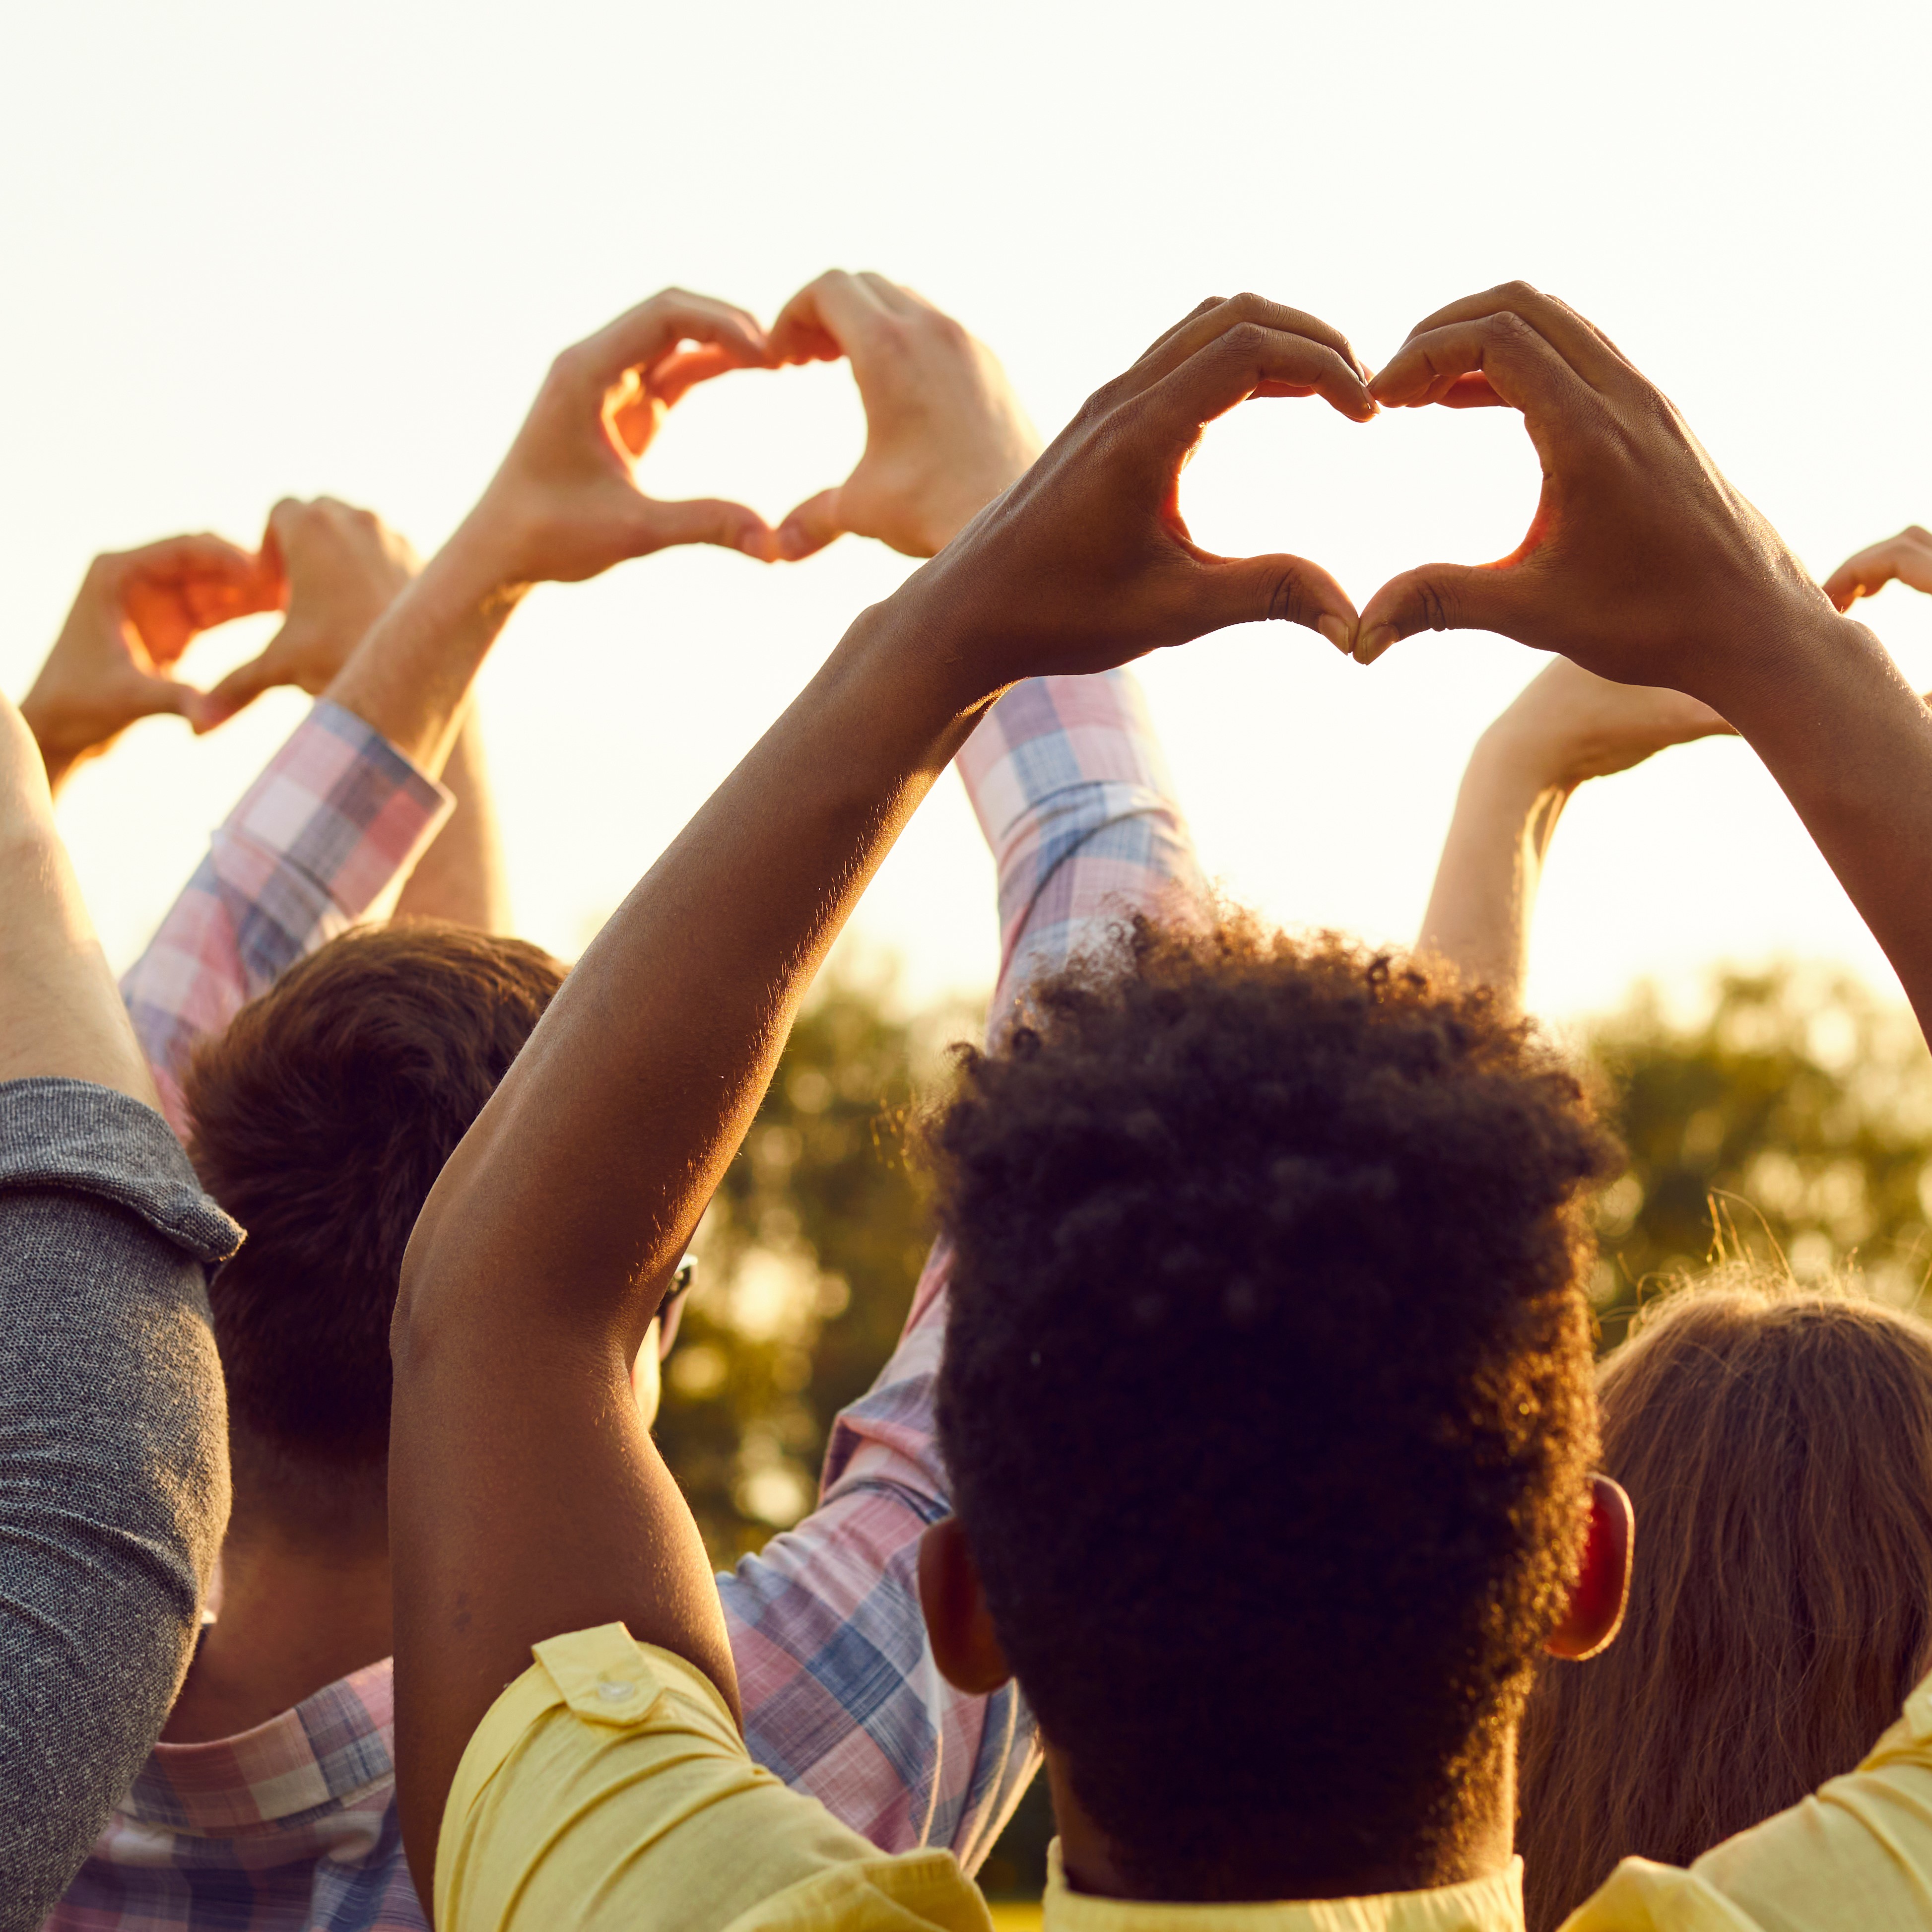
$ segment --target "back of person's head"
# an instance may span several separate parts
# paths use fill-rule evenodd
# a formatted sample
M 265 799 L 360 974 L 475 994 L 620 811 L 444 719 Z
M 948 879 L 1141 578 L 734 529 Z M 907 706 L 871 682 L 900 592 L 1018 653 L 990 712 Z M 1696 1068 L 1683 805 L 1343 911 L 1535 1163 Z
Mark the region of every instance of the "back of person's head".
M 536 946 L 441 922 L 413 922 L 345 934 L 290 969 L 196 1054 L 184 1084 L 193 1127 L 190 1152 L 205 1186 L 248 1231 L 245 1244 L 210 1286 L 214 1330 L 227 1386 L 238 1515 L 252 1502 L 297 1532 L 360 1529 L 381 1522 L 392 1392 L 388 1333 L 405 1249 L 414 1222 L 440 1169 L 494 1090 L 562 982 L 563 968 Z
M 1926 1670 L 1932 1622 L 1932 1330 L 1922 1322 L 1846 1291 L 1804 1292 L 1769 1271 L 1733 1265 L 1654 1302 L 1600 1371 L 1604 1469 L 1631 1495 L 1639 1525 L 1630 1599 L 1618 1643 L 1586 1668 L 1546 1664 L 1532 1696 L 1522 1734 L 1520 1836 L 1531 1927 L 1553 1928 L 1630 1854 L 1681 1864 L 1856 1766 Z
M 1412 967 L 1330 939 L 1304 945 L 1232 917 L 1202 934 L 1136 926 L 1117 955 L 1082 964 L 1036 991 L 1024 1022 L 994 1053 L 963 1055 L 961 1090 L 934 1127 L 944 1223 L 958 1251 L 938 1415 L 959 1519 L 998 1642 L 1088 1814 L 1140 1895 L 1177 1900 L 1337 1895 L 1388 1873 L 1450 1873 L 1477 1828 L 1471 1793 L 1494 1785 L 1535 1651 L 1559 1619 L 1580 1558 L 1596 1438 L 1579 1190 L 1615 1169 L 1614 1151 L 1570 1072 L 1484 994 L 1440 988 Z

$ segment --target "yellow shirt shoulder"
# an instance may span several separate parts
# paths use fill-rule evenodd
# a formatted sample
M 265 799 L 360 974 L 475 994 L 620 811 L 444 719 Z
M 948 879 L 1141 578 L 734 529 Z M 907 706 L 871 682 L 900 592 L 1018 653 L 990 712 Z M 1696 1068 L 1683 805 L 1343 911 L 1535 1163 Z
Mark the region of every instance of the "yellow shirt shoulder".
M 435 1922 L 443 1932 L 564 1932 L 649 1925 L 653 1932 L 830 1932 L 864 1928 L 884 1932 L 992 1932 L 985 1902 L 948 1851 L 888 1856 L 751 1761 L 722 1698 L 703 1674 L 671 1653 L 637 1643 L 620 1624 L 557 1637 L 536 1647 L 536 1662 L 494 1704 L 466 1748 L 446 1810 L 435 1879 Z

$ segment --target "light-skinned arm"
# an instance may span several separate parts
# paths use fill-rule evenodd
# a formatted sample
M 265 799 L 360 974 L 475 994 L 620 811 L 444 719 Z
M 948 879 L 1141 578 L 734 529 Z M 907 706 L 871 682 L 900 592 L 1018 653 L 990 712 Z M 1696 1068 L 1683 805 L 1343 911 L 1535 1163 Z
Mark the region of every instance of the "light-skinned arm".
M 1727 482 L 1670 402 L 1593 325 L 1550 296 L 1516 283 L 1457 302 L 1424 320 L 1374 378 L 1372 391 L 1385 406 L 1504 406 L 1520 410 L 1544 470 L 1541 497 L 1528 533 L 1516 551 L 1494 566 L 1428 565 L 1394 578 L 1370 599 L 1356 631 L 1355 656 L 1370 662 L 1400 638 L 1422 629 L 1486 628 L 1562 655 L 1614 682 L 1671 687 L 1709 705 L 1750 743 L 1784 791 L 1898 971 L 1923 1028 L 1932 1023 L 1932 717 L 1872 632 L 1839 614 L 1767 520 Z
M 1482 734 L 1467 764 L 1418 941 L 1417 952 L 1452 965 L 1465 980 L 1490 986 L 1510 1008 L 1521 1007 L 1535 900 L 1552 838 L 1565 804 L 1582 783 L 1628 770 L 1664 748 L 1730 729 L 1710 707 L 1675 690 L 1615 684 L 1558 657 L 1540 672 Z
M 8 1475 L 0 1490 L 0 1929 L 28 1932 L 56 1903 L 157 1738 L 191 1652 L 204 1589 L 219 1546 L 229 1502 L 224 1395 L 205 1297 L 203 1267 L 233 1252 L 240 1232 L 203 1196 L 178 1143 L 154 1111 L 155 1090 L 54 827 L 51 796 L 35 741 L 12 704 L 0 698 L 0 1463 Z
M 94 932 L 54 820 L 52 797 L 35 741 L 15 706 L 0 697 L 0 1081 L 56 1076 L 104 1085 L 152 1108 L 158 1105 L 155 1088 Z
M 658 860 L 592 944 L 438 1181 L 412 1237 L 394 1323 L 391 1504 L 396 1557 L 399 1798 L 412 1870 L 428 1891 L 442 1809 L 464 1743 L 543 1637 L 616 1620 L 700 1668 L 735 1708 L 737 1689 L 718 1599 L 694 1522 L 631 1400 L 629 1366 L 689 1234 L 752 1118 L 812 974 L 901 828 L 988 704 L 1023 676 L 1100 670 L 1226 625 L 1271 617 L 1352 624 L 1354 608 L 1325 572 L 1292 556 L 1220 560 L 1192 544 L 1175 506 L 1178 472 L 1207 422 L 1256 394 L 1319 394 L 1354 420 L 1373 413 L 1359 368 L 1342 338 L 1310 317 L 1246 296 L 1202 305 L 1093 398 L 1036 464 L 885 602 L 861 614 L 818 674 Z

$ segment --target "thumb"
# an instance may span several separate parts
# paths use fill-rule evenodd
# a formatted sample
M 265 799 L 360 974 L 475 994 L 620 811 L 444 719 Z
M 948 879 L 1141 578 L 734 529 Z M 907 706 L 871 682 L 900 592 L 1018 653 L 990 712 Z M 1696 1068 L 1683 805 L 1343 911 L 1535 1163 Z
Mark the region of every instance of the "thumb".
M 1371 664 L 1397 640 L 1422 630 L 1493 629 L 1508 634 L 1503 611 L 1509 573 L 1495 566 L 1438 563 L 1418 567 L 1390 579 L 1374 594 L 1361 616 L 1354 639 L 1353 655 L 1361 664 Z
M 1357 614 L 1352 602 L 1328 570 L 1307 560 L 1288 554 L 1270 554 L 1240 559 L 1214 559 L 1208 565 L 1210 609 L 1218 613 L 1204 628 L 1263 620 L 1286 621 L 1315 629 L 1346 655 L 1356 633 Z
M 640 554 L 667 548 L 702 543 L 735 549 L 761 561 L 772 561 L 776 555 L 775 534 L 758 514 L 744 505 L 724 500 L 692 500 L 668 501 L 647 498 Z
M 778 556 L 783 560 L 797 561 L 818 552 L 845 532 L 846 526 L 838 512 L 842 488 L 835 487 L 818 494 L 796 506 L 784 520 L 777 532 Z
M 260 654 L 231 671 L 206 694 L 196 693 L 195 706 L 186 712 L 199 735 L 224 723 L 281 681 L 273 668 L 272 658 L 286 628 L 285 626 Z

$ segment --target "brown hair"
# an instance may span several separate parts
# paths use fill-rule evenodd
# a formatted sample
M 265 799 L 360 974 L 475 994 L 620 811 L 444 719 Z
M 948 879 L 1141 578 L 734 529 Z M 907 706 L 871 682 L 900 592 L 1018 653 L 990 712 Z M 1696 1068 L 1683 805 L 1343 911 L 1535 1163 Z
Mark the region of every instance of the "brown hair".
M 1466 1852 L 1472 1812 L 1521 1706 L 1530 1659 L 1559 1616 L 1576 1568 L 1596 1435 L 1579 1196 L 1617 1156 L 1570 1069 L 1486 993 L 1445 988 L 1400 961 L 1331 939 L 1303 945 L 1236 916 L 1196 934 L 1136 923 L 1117 954 L 1082 962 L 1032 990 L 1022 1022 L 995 1052 L 962 1055 L 960 1091 L 934 1129 L 943 1221 L 957 1253 L 937 1414 L 958 1512 L 1002 1647 L 1085 1805 L 1142 1897 L 1198 1900 L 1334 1895 L 1437 1882 Z
M 296 964 L 196 1054 L 184 1083 L 193 1125 L 190 1152 L 205 1187 L 248 1231 L 246 1243 L 210 1285 L 214 1330 L 226 1383 L 239 1495 L 245 1474 L 271 1484 L 288 1508 L 316 1518 L 378 1501 L 386 1460 L 391 1385 L 388 1334 L 405 1246 L 440 1169 L 498 1084 L 562 980 L 562 966 L 536 946 L 438 922 L 414 922 L 344 934 Z
M 1657 1303 L 1599 1372 L 1605 1470 L 1630 1492 L 1636 1519 L 1634 1573 L 1626 1625 L 1609 1652 L 1583 1665 L 1544 1664 L 1521 1734 L 1521 1851 L 1531 1932 L 1555 1928 L 1628 1855 L 1685 1865 L 1720 1840 L 1796 1802 L 1864 1757 L 1925 1669 L 1932 1598 L 1932 1328 L 1850 1291 L 1804 1292 L 1766 1271 L 1734 1264 Z

